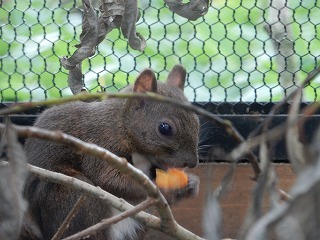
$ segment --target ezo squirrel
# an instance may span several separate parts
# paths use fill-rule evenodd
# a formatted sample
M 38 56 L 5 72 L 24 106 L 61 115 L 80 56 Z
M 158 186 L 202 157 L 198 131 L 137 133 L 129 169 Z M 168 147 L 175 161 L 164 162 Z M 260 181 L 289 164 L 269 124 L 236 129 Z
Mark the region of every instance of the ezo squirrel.
M 199 121 L 195 114 L 175 107 L 158 102 L 140 98 L 132 98 L 130 99 L 109 99 L 98 102 L 83 102 L 79 101 L 49 108 L 40 115 L 34 126 L 54 131 L 61 131 L 87 142 L 94 143 L 108 150 L 121 157 L 125 157 L 133 165 L 132 154 L 136 153 L 143 156 L 145 163 L 137 166 L 154 181 L 156 168 L 165 169 L 176 167 L 195 167 L 198 161 L 198 143 Z M 124 199 L 132 204 L 136 204 L 144 200 L 146 196 L 144 189 L 128 176 L 123 174 L 105 162 L 76 152 L 64 145 L 38 139 L 31 138 L 26 140 L 25 147 L 28 160 L 30 164 L 71 176 L 101 188 L 118 197 Z M 20 239 L 51 239 L 82 193 L 52 182 L 40 179 L 34 176 L 30 176 L 25 187 L 24 194 L 29 203 L 29 210 L 25 217 Z M 129 86 L 123 89 L 124 93 L 134 92 L 138 93 L 151 92 L 157 93 L 184 102 L 188 102 L 183 93 L 186 74 L 185 68 L 177 64 L 170 73 L 165 83 L 156 80 L 154 72 L 149 69 L 144 70 L 138 77 L 133 86 Z M 65 237 L 85 229 L 118 212 L 112 207 L 107 205 L 96 198 L 87 196 L 85 201 L 72 221 L 63 236 Z M 111 226 L 105 230 L 100 231 L 87 239 L 133 240 L 143 239 L 147 228 L 133 219 L 129 218 Z M 187 186 L 179 191 L 179 198 L 190 195 L 190 192 L 197 192 L 198 186 L 198 179 L 190 178 Z M 171 197 L 175 196 L 174 191 Z

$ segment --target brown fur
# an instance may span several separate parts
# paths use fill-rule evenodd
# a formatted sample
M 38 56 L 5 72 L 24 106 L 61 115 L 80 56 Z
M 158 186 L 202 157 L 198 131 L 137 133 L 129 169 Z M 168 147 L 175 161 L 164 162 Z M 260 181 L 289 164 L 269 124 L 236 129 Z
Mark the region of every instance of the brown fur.
M 75 102 L 50 108 L 40 115 L 34 126 L 51 130 L 60 130 L 88 142 L 94 143 L 109 150 L 117 155 L 125 157 L 137 153 L 144 156 L 152 165 L 160 168 L 175 167 L 194 167 L 198 160 L 197 151 L 199 124 L 196 115 L 168 105 L 142 99 L 112 99 L 99 102 Z M 89 156 L 79 154 L 62 145 L 37 139 L 28 139 L 25 145 L 28 159 L 31 164 L 54 171 L 60 172 L 98 186 L 111 193 L 132 203 L 137 203 L 147 196 L 142 187 L 129 177 L 121 173 L 106 163 Z M 33 219 L 38 226 L 42 235 L 41 239 L 50 239 L 56 231 L 81 194 L 79 191 L 71 190 L 60 185 L 31 176 L 26 184 L 25 195 L 29 202 L 29 208 L 28 219 Z M 181 66 L 176 66 L 169 75 L 166 83 L 157 82 L 153 72 L 148 69 L 141 73 L 133 86 L 126 87 L 122 92 L 143 92 L 152 91 L 182 101 L 187 101 L 183 94 L 183 89 L 186 72 Z M 64 236 L 70 235 L 86 228 L 112 215 L 112 208 L 107 206 L 95 198 L 87 197 L 84 204 L 71 223 Z M 163 136 L 157 128 L 160 122 L 170 123 L 174 132 L 173 136 Z M 142 239 L 143 228 L 136 228 L 131 231 L 131 236 L 124 236 L 123 239 Z M 111 239 L 110 232 L 108 229 L 99 232 L 89 239 Z M 31 225 L 27 221 L 21 235 L 21 239 L 33 239 L 26 233 L 31 231 Z M 132 234 L 134 230 L 136 234 Z

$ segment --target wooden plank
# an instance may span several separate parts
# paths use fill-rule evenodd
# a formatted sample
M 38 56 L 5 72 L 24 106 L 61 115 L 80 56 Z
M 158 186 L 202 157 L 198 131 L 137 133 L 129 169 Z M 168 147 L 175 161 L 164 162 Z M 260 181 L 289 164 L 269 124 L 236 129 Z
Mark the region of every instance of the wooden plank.
M 173 213 L 179 224 L 198 235 L 202 236 L 202 215 L 208 184 L 213 190 L 217 187 L 224 175 L 228 169 L 228 164 L 223 163 L 219 164 L 216 163 L 212 164 L 200 164 L 197 168 L 187 171 L 196 174 L 200 179 L 200 188 L 199 195 L 194 198 L 185 200 L 172 207 Z M 221 207 L 223 214 L 223 237 L 236 238 L 245 216 L 251 199 L 251 193 L 255 184 L 255 182 L 249 178 L 254 175 L 250 164 L 238 164 L 235 171 L 234 180 L 230 191 L 223 199 L 221 203 Z M 295 181 L 295 175 L 289 164 L 275 164 L 275 168 L 279 178 L 279 187 L 287 192 Z M 267 207 L 267 201 L 264 206 Z

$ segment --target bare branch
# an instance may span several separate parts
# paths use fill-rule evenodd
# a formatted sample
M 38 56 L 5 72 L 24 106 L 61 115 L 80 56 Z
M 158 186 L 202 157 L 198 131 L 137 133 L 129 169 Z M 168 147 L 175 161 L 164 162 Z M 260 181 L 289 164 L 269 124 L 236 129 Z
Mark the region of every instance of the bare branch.
M 119 93 L 94 93 L 86 94 L 82 93 L 77 95 L 63 98 L 47 100 L 40 102 L 35 102 L 18 104 L 0 111 L 0 115 L 5 115 L 22 112 L 28 110 L 41 106 L 49 106 L 62 104 L 78 100 L 82 101 L 99 100 L 103 100 L 109 98 L 142 98 L 157 101 L 184 109 L 188 111 L 192 111 L 197 114 L 203 116 L 219 125 L 221 127 L 240 144 L 241 148 L 246 149 L 245 144 L 241 144 L 244 140 L 240 133 L 236 130 L 230 121 L 224 120 L 209 112 L 199 107 L 189 104 L 184 103 L 153 93 L 138 94 L 136 93 L 125 93 L 127 94 Z M 308 74 L 308 75 L 299 88 L 290 94 L 281 102 L 273 107 L 268 116 L 258 129 L 251 134 L 252 137 L 257 134 L 261 128 L 266 132 L 273 117 L 285 103 L 291 99 L 297 91 L 299 91 L 313 80 L 320 72 L 320 66 Z M 261 171 L 256 158 L 252 152 L 247 150 L 241 152 L 241 156 L 246 153 L 255 173 L 254 179 L 256 180 Z M 283 130 L 277 133 L 274 131 L 275 137 L 283 135 Z M 252 145 L 249 149 L 256 146 L 256 142 L 250 141 Z M 267 136 L 271 136 L 269 132 Z M 266 141 L 270 138 L 266 137 Z M 231 152 L 235 154 L 235 151 Z
M 61 239 L 62 236 L 65 231 L 68 227 L 71 221 L 77 213 L 77 212 L 85 200 L 85 196 L 83 195 L 81 195 L 81 196 L 76 203 L 69 213 L 66 217 L 62 224 L 61 225 L 56 233 L 51 240 L 57 240 Z
M 307 118 L 311 115 L 315 113 L 320 107 L 320 102 L 314 102 L 314 103 L 310 105 L 303 109 L 302 113 L 301 118 L 297 118 L 289 122 L 282 124 L 279 125 L 261 134 L 254 137 L 249 138 L 249 139 L 242 143 L 236 148 L 232 150 L 229 154 L 227 158 L 233 160 L 231 161 L 235 161 L 240 158 L 244 155 L 249 151 L 251 151 L 255 148 L 260 144 L 262 138 L 264 138 L 268 142 L 279 138 L 285 134 L 286 130 L 290 127 L 297 125 L 301 125 L 305 120 Z
M 262 131 L 266 132 L 267 131 L 272 120 L 276 113 L 280 112 L 279 111 L 283 106 L 286 103 L 293 98 L 295 94 L 299 91 L 300 91 L 312 81 L 320 72 L 320 66 L 317 67 L 317 68 L 310 72 L 303 82 L 300 86 L 299 88 L 295 89 L 296 90 L 292 92 L 280 102 L 278 104 L 274 105 L 266 118 L 256 130 L 249 135 L 251 136 L 255 136 L 262 128 Z
M 307 164 L 306 156 L 307 157 L 304 145 L 300 142 L 299 137 L 299 126 L 297 125 L 292 124 L 298 117 L 298 116 L 300 109 L 299 98 L 300 100 L 302 93 L 300 88 L 300 91 L 297 91 L 293 98 L 293 103 L 289 112 L 289 114 L 287 120 L 289 126 L 290 123 L 291 127 L 288 126 L 286 130 L 286 148 L 290 161 L 296 172 L 302 171 Z
M 74 240 L 84 238 L 92 234 L 96 233 L 96 232 L 105 228 L 112 224 L 116 223 L 124 219 L 132 216 L 146 209 L 150 206 L 155 204 L 157 200 L 151 198 L 147 198 L 147 199 L 134 207 L 117 215 L 107 219 L 105 219 L 98 223 L 82 231 L 70 236 L 66 238 L 63 239 L 66 240 Z
M 148 92 L 146 93 L 91 93 L 90 94 L 84 93 L 69 97 L 51 100 L 48 100 L 40 102 L 24 103 L 17 105 L 11 107 L 0 111 L 0 115 L 6 115 L 21 112 L 40 106 L 49 106 L 62 104 L 78 100 L 84 101 L 97 100 L 101 100 L 109 98 L 142 98 L 154 101 L 156 101 L 173 106 L 178 107 L 187 111 L 191 111 L 206 118 L 211 121 L 215 123 L 221 127 L 238 143 L 244 142 L 244 138 L 237 130 L 230 121 L 222 119 L 214 114 L 207 111 L 206 110 L 191 104 L 178 101 L 155 93 Z M 255 156 L 252 152 L 247 152 L 248 159 L 252 165 L 255 175 L 252 179 L 257 179 L 260 172 L 258 162 Z
M 25 127 L 13 125 L 13 127 L 20 136 L 41 138 L 42 139 L 61 143 L 73 148 L 82 153 L 93 156 L 104 161 L 108 161 L 112 166 L 129 175 L 140 184 L 144 187 L 149 197 L 157 199 L 156 208 L 160 216 L 161 220 L 154 216 L 143 212 L 138 213 L 133 217 L 148 227 L 153 228 L 180 239 L 190 238 L 191 239 L 202 239 L 179 225 L 175 221 L 170 208 L 164 197 L 159 190 L 147 176 L 126 161 L 126 159 L 119 157 L 105 149 L 91 143 L 87 143 L 69 135 L 61 132 L 54 132 L 34 127 Z M 120 199 L 105 191 L 98 187 L 93 186 L 76 178 L 70 177 L 63 174 L 50 171 L 35 166 L 29 165 L 29 171 L 38 176 L 62 185 L 84 191 L 86 193 L 104 200 L 106 204 L 111 205 L 122 212 L 133 208 L 133 206 L 122 199 Z M 3 131 L 5 128 L 4 124 L 0 124 L 0 131 Z
M 105 191 L 99 187 L 94 186 L 81 180 L 59 173 L 51 171 L 38 167 L 28 164 L 28 171 L 34 174 L 40 178 L 57 183 L 69 188 L 83 191 L 84 193 L 103 200 L 107 205 L 111 205 L 120 211 L 126 211 L 135 207 L 133 206 L 122 199 L 120 199 L 113 195 Z M 149 227 L 157 229 L 160 229 L 160 219 L 150 214 L 144 212 L 140 212 L 134 216 L 137 220 Z M 8 164 L 7 162 L 3 162 L 4 165 Z
M 149 178 L 145 175 L 140 170 L 129 164 L 125 158 L 118 157 L 118 156 L 103 148 L 91 143 L 87 143 L 79 139 L 67 134 L 58 131 L 56 132 L 43 129 L 35 127 L 24 127 L 15 125 L 14 127 L 19 135 L 26 137 L 34 137 L 56 142 L 64 144 L 72 148 L 81 153 L 90 155 L 104 161 L 106 161 L 116 168 L 129 175 L 133 178 L 140 184 L 144 187 L 149 196 L 153 197 L 157 197 L 159 193 L 158 189 Z M 3 128 L 3 124 L 0 124 L 0 128 Z

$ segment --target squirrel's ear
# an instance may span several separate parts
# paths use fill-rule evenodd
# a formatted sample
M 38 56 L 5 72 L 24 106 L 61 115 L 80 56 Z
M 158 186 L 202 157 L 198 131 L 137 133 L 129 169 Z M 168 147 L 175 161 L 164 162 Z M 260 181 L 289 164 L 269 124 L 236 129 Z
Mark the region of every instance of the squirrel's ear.
M 183 90 L 185 82 L 186 76 L 186 71 L 182 65 L 176 65 L 169 74 L 167 80 L 167 84 L 177 87 Z
M 151 92 L 156 92 L 157 90 L 157 81 L 154 72 L 150 69 L 146 69 L 139 75 L 134 84 L 133 91 L 136 92 L 140 93 Z

